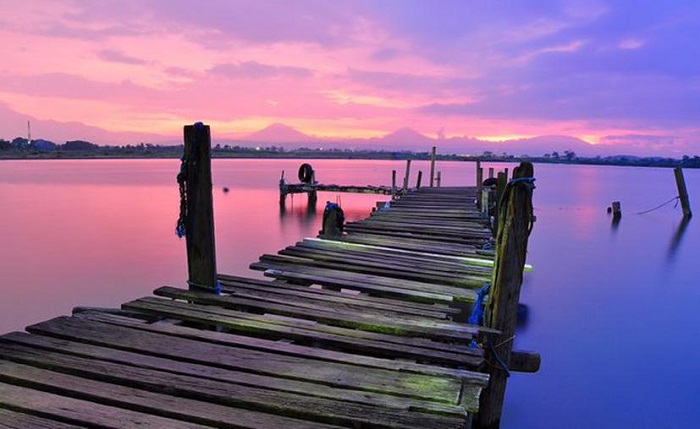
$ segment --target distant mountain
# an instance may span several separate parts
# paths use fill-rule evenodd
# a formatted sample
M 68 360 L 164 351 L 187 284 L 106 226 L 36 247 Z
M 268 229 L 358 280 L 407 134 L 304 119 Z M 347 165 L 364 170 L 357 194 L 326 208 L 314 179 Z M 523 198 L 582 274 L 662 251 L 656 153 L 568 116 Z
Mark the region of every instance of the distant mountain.
M 524 155 L 539 156 L 556 151 L 561 155 L 566 151 L 572 151 L 581 156 L 601 156 L 620 155 L 622 151 L 639 155 L 639 149 L 629 145 L 593 145 L 575 137 L 563 135 L 547 135 L 523 139 L 517 139 L 500 142 L 493 142 L 465 136 L 434 139 L 406 126 L 381 137 L 365 139 L 359 138 L 327 139 L 310 136 L 292 127 L 279 123 L 275 123 L 265 128 L 246 136 L 228 134 L 212 129 L 213 143 L 248 146 L 258 142 L 294 149 L 304 146 L 362 150 L 400 150 L 426 152 L 434 145 L 440 154 L 479 154 L 488 151 L 498 154 L 506 153 L 517 156 Z M 160 144 L 182 144 L 180 130 L 176 129 L 169 135 L 138 132 L 115 132 L 78 122 L 61 122 L 50 120 L 42 120 L 17 112 L 0 102 L 0 138 L 9 139 L 26 136 L 27 120 L 31 120 L 32 134 L 36 139 L 44 139 L 59 143 L 71 140 L 83 140 L 102 145 L 115 145 L 138 144 L 142 142 Z
M 387 144 L 396 145 L 409 145 L 413 146 L 418 145 L 433 144 L 436 140 L 427 136 L 426 136 L 409 127 L 403 127 L 382 137 L 377 139 L 377 141 Z
M 244 140 L 259 142 L 278 143 L 299 143 L 317 140 L 289 126 L 279 123 L 274 123 L 263 129 L 253 133 L 245 137 Z

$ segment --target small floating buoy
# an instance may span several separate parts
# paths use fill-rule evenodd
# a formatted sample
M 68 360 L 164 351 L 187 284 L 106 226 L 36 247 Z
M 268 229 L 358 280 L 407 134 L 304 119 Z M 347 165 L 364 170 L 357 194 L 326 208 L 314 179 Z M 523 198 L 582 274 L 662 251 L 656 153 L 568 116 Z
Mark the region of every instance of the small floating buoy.
M 228 193 L 229 192 L 229 188 L 227 187 L 223 187 L 223 189 L 222 189 L 224 193 Z

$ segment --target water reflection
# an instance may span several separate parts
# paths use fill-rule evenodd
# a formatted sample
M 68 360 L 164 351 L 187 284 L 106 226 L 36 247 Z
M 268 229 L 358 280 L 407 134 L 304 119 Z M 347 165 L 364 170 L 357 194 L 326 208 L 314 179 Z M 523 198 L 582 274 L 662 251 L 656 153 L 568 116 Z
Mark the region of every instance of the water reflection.
M 684 216 L 678 225 L 670 243 L 667 254 L 667 261 L 671 262 L 674 258 L 680 246 L 682 240 L 686 232 L 689 223 L 691 218 Z
M 314 192 L 308 194 L 307 197 L 301 197 L 302 199 L 306 198 L 306 204 L 295 203 L 294 194 L 291 194 L 289 200 L 289 207 L 287 207 L 287 201 L 283 200 L 280 200 L 279 207 L 280 220 L 287 218 L 289 216 L 298 219 L 301 225 L 307 225 L 312 224 L 317 216 L 317 205 L 318 199 L 317 194 Z

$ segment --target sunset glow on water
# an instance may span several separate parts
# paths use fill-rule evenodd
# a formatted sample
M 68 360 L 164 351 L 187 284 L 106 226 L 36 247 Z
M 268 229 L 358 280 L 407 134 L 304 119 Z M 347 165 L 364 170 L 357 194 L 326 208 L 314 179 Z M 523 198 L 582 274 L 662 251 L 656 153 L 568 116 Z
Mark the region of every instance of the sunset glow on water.
M 696 427 L 700 422 L 696 401 L 699 396 L 700 350 L 693 341 L 700 327 L 696 261 L 700 255 L 700 232 L 693 219 L 684 225 L 680 210 L 669 205 L 643 215 L 634 214 L 653 207 L 675 195 L 673 175 L 670 169 L 553 165 L 536 165 L 537 188 L 534 195 L 536 222 L 529 246 L 528 261 L 535 269 L 527 274 L 520 301 L 529 309 L 515 340 L 516 348 L 540 351 L 543 365 L 538 374 L 516 374 L 509 380 L 503 427 L 512 428 L 669 427 Z M 0 163 L 0 197 L 2 205 L 0 260 L 0 332 L 6 332 L 69 312 L 75 306 L 117 307 L 123 302 L 148 295 L 161 285 L 186 286 L 185 244 L 173 234 L 179 201 L 175 176 L 179 168 L 179 160 L 111 160 L 107 161 L 4 161 Z M 213 160 L 217 263 L 219 272 L 261 277 L 246 267 L 264 253 L 273 253 L 305 237 L 317 236 L 325 201 L 340 201 L 349 220 L 365 218 L 381 196 L 320 193 L 316 208 L 309 208 L 305 195 L 289 196 L 283 209 L 279 206 L 278 180 L 283 169 L 293 179 L 300 160 Z M 320 181 L 341 184 L 389 185 L 392 168 L 403 174 L 405 163 L 394 161 L 311 160 Z M 473 163 L 438 162 L 444 185 L 473 185 Z M 697 170 L 685 170 L 691 201 L 700 201 L 700 175 Z M 623 217 L 616 229 L 604 209 L 614 200 L 622 201 Z M 420 169 L 427 178 L 428 162 L 413 162 L 413 175 Z

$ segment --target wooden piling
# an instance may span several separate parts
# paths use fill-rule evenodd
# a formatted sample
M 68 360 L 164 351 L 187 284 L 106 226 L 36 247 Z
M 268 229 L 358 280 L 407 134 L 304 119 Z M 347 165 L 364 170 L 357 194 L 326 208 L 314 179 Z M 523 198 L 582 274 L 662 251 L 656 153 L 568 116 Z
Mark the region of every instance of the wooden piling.
M 430 174 L 429 180 L 430 182 L 429 187 L 433 187 L 434 185 L 434 179 L 436 156 L 436 146 L 433 146 L 431 152 Z
M 410 173 L 411 160 L 409 158 L 406 163 L 406 170 L 403 185 L 403 192 L 405 192 L 408 190 Z
M 394 200 L 396 199 L 396 190 L 397 190 L 396 186 L 396 182 L 397 174 L 396 170 L 392 170 L 392 180 L 391 195 L 391 199 Z
M 421 185 L 422 177 L 422 170 L 419 170 L 417 175 L 416 188 L 416 189 L 420 189 Z
M 532 224 L 532 188 L 528 182 L 510 183 L 505 191 L 499 219 L 496 256 L 491 286 L 491 297 L 486 309 L 485 322 L 487 326 L 499 330 L 502 334 L 489 339 L 486 349 L 486 360 L 492 364 L 489 370 L 490 376 L 489 385 L 480 398 L 480 409 L 474 427 L 481 429 L 499 428 L 508 373 L 496 363 L 501 361 L 507 368 L 510 362 L 514 336 L 517 324 L 517 310 L 526 257 L 528 239 Z M 514 173 L 515 179 L 534 177 L 534 169 L 531 163 L 523 161 Z
M 507 185 L 507 181 L 508 181 L 506 172 L 499 172 L 497 175 L 497 180 L 495 192 L 495 204 L 494 217 L 492 231 L 494 237 L 498 236 L 497 235 L 499 222 L 499 214 L 501 202 L 502 197 Z
M 441 185 L 441 171 L 437 171 L 436 183 L 436 187 L 440 187 Z
M 692 213 L 690 207 L 689 199 L 682 169 L 681 167 L 675 167 L 674 171 L 678 192 L 678 196 L 680 200 L 683 213 L 684 217 L 688 218 L 692 217 Z
M 209 126 L 198 123 L 191 126 L 184 126 L 184 153 L 187 211 L 185 219 L 187 256 L 189 277 L 188 284 L 191 289 L 217 289 L 214 231 L 212 188 L 211 163 L 211 142 Z
M 618 201 L 614 201 L 611 206 L 612 208 L 612 212 L 614 220 L 615 219 L 620 219 L 622 215 L 621 208 L 621 203 Z
M 488 178 L 493 178 L 495 173 L 495 171 L 493 167 L 489 167 L 488 170 Z
M 481 166 L 481 162 L 476 160 L 476 177 L 477 197 L 476 201 L 478 209 L 481 209 L 482 204 L 481 203 L 481 195 L 483 191 L 482 186 L 483 188 L 483 170 Z

